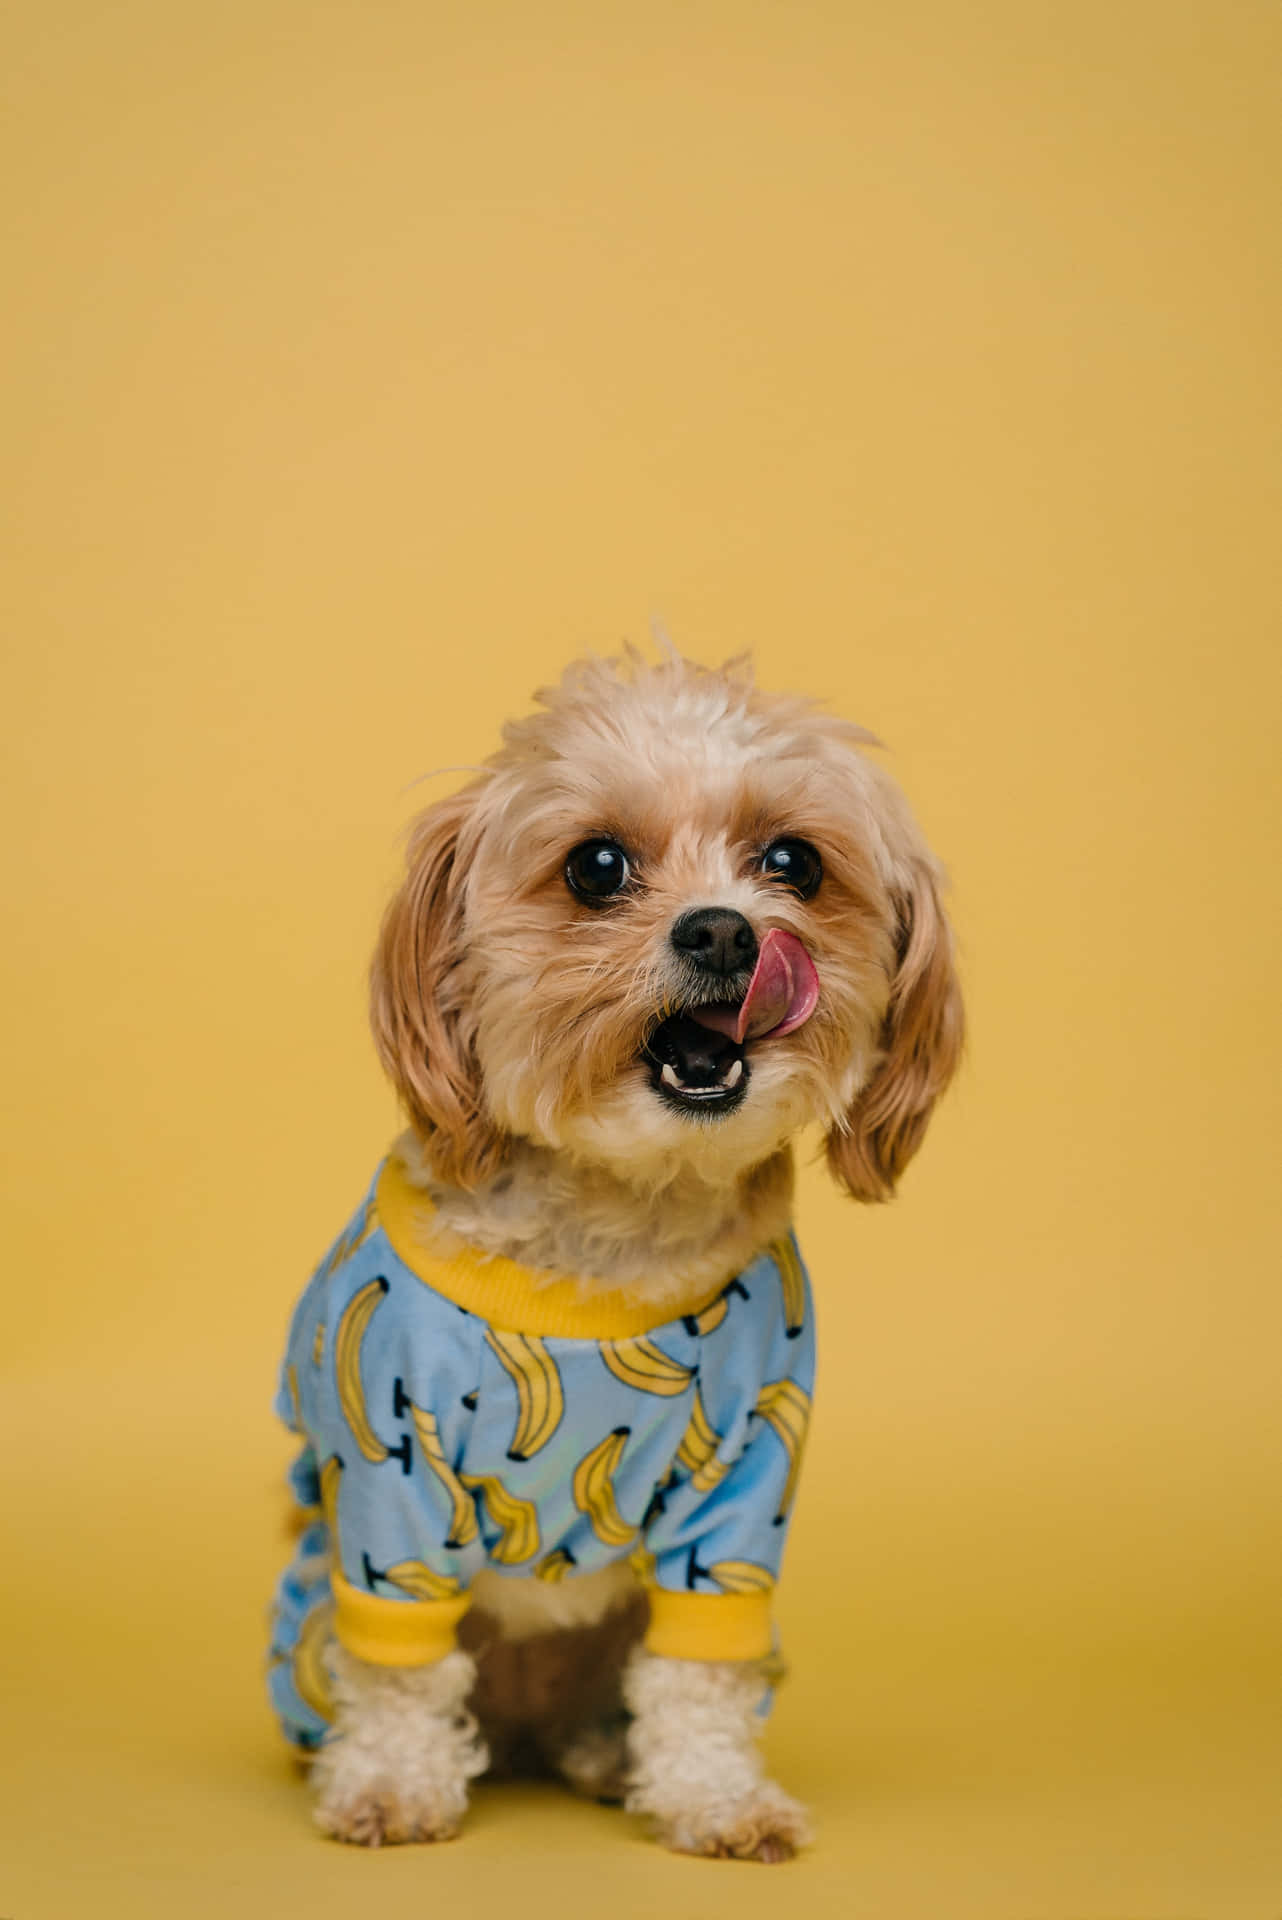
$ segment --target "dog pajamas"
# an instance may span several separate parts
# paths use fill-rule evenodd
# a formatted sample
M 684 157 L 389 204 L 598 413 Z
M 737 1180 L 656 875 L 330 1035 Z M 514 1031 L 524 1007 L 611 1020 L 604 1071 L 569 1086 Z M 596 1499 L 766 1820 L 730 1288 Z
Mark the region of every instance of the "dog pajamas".
M 622 1287 L 547 1276 L 469 1249 L 450 1257 L 429 1250 L 430 1201 L 389 1157 L 352 1222 L 314 1274 L 293 1317 L 276 1410 L 305 1443 L 290 1473 L 305 1524 L 274 1604 L 268 1685 L 286 1737 L 305 1750 L 319 1744 L 331 1717 L 324 1652 L 331 1636 L 360 1659 L 386 1666 L 426 1665 L 450 1651 L 478 1569 L 550 1581 L 567 1580 L 627 1557 L 648 1593 L 651 1614 L 644 1644 L 657 1654 L 701 1660 L 753 1660 L 772 1652 L 771 1593 L 777 1580 L 804 1444 L 814 1380 L 814 1318 L 806 1273 L 791 1233 L 772 1244 L 737 1275 L 657 1318 Z

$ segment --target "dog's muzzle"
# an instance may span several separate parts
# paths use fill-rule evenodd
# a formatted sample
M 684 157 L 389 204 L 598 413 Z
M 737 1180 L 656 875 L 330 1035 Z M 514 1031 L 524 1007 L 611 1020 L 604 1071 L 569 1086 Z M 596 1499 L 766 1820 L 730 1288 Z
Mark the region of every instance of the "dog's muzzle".
M 733 958 L 751 953 L 756 962 L 746 986 L 730 1001 L 690 1006 L 663 1019 L 648 1038 L 644 1051 L 650 1064 L 652 1086 L 670 1104 L 685 1112 L 727 1113 L 743 1102 L 752 1070 L 745 1050 L 751 1041 L 792 1032 L 808 1021 L 819 1001 L 819 977 L 804 943 L 782 929 L 770 929 L 759 944 L 743 917 L 716 909 L 685 916 L 673 930 L 674 942 L 685 921 L 702 923 L 704 950 L 715 942 L 715 956 L 707 971 L 721 975 L 723 987 L 735 986 Z M 748 941 L 736 930 L 736 921 L 747 930 Z

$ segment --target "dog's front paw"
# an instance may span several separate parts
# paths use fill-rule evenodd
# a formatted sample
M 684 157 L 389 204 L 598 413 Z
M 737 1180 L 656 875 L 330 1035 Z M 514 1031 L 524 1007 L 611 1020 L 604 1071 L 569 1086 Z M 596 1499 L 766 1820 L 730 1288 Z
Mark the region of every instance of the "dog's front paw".
M 320 1751 L 312 1778 L 317 1791 L 313 1818 L 323 1833 L 337 1840 L 363 1846 L 447 1840 L 458 1835 L 467 1804 L 466 1780 L 435 1777 L 429 1780 L 415 1779 L 412 1771 L 392 1773 L 384 1762 L 339 1737 Z
M 651 1817 L 659 1839 L 672 1850 L 705 1856 L 775 1863 L 790 1859 L 810 1837 L 806 1811 L 764 1774 L 757 1743 L 762 1724 L 759 1708 L 770 1671 L 766 1662 L 705 1662 L 660 1656 L 643 1649 L 633 1655 L 624 1676 L 625 1697 L 634 1717 L 629 1736 L 631 1771 L 627 1810 Z
M 446 1840 L 458 1834 L 466 1810 L 468 1782 L 487 1767 L 488 1753 L 465 1703 L 476 1672 L 470 1657 L 457 1650 L 425 1668 L 384 1669 L 368 1665 L 338 1647 L 331 1650 L 333 1691 L 338 1710 L 335 1731 L 316 1753 L 312 1773 L 315 1823 L 331 1838 L 363 1846 Z
M 657 1835 L 671 1850 L 708 1857 L 742 1859 L 771 1864 L 789 1861 L 812 1836 L 804 1807 L 771 1781 L 762 1781 L 747 1794 L 734 1799 L 693 1799 L 690 1804 L 657 1818 Z

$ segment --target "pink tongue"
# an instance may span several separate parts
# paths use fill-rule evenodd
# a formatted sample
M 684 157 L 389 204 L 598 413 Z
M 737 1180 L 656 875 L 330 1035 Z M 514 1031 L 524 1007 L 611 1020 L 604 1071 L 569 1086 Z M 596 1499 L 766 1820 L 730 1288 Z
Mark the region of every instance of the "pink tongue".
M 727 1035 L 738 1043 L 770 1033 L 785 1034 L 800 1027 L 813 1014 L 819 998 L 819 977 L 808 952 L 796 935 L 778 929 L 769 929 L 760 945 L 759 958 L 744 999 L 740 1007 L 689 1008 L 689 1016 L 706 1027 Z

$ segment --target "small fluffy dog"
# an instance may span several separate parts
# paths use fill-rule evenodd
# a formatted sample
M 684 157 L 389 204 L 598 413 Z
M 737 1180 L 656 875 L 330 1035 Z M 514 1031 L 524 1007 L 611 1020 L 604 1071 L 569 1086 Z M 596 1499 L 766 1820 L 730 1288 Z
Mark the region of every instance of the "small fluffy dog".
M 632 655 L 576 664 L 467 786 L 420 816 L 373 961 L 373 1032 L 411 1123 L 299 1303 L 283 1368 L 280 1411 L 305 1442 L 292 1477 L 303 1509 L 298 1549 L 276 1597 L 270 1685 L 287 1735 L 310 1756 L 322 1830 L 357 1843 L 443 1839 L 457 1833 L 475 1775 L 536 1762 L 592 1797 L 625 1800 L 675 1850 L 766 1861 L 788 1858 L 807 1837 L 804 1810 L 764 1775 L 755 1741 L 778 1668 L 770 1611 L 811 1403 L 814 1318 L 790 1223 L 793 1137 L 812 1120 L 825 1129 L 830 1170 L 857 1200 L 888 1199 L 958 1061 L 963 1020 L 937 864 L 864 733 L 799 698 L 761 692 L 741 661 L 714 672 L 674 657 L 653 666 Z

